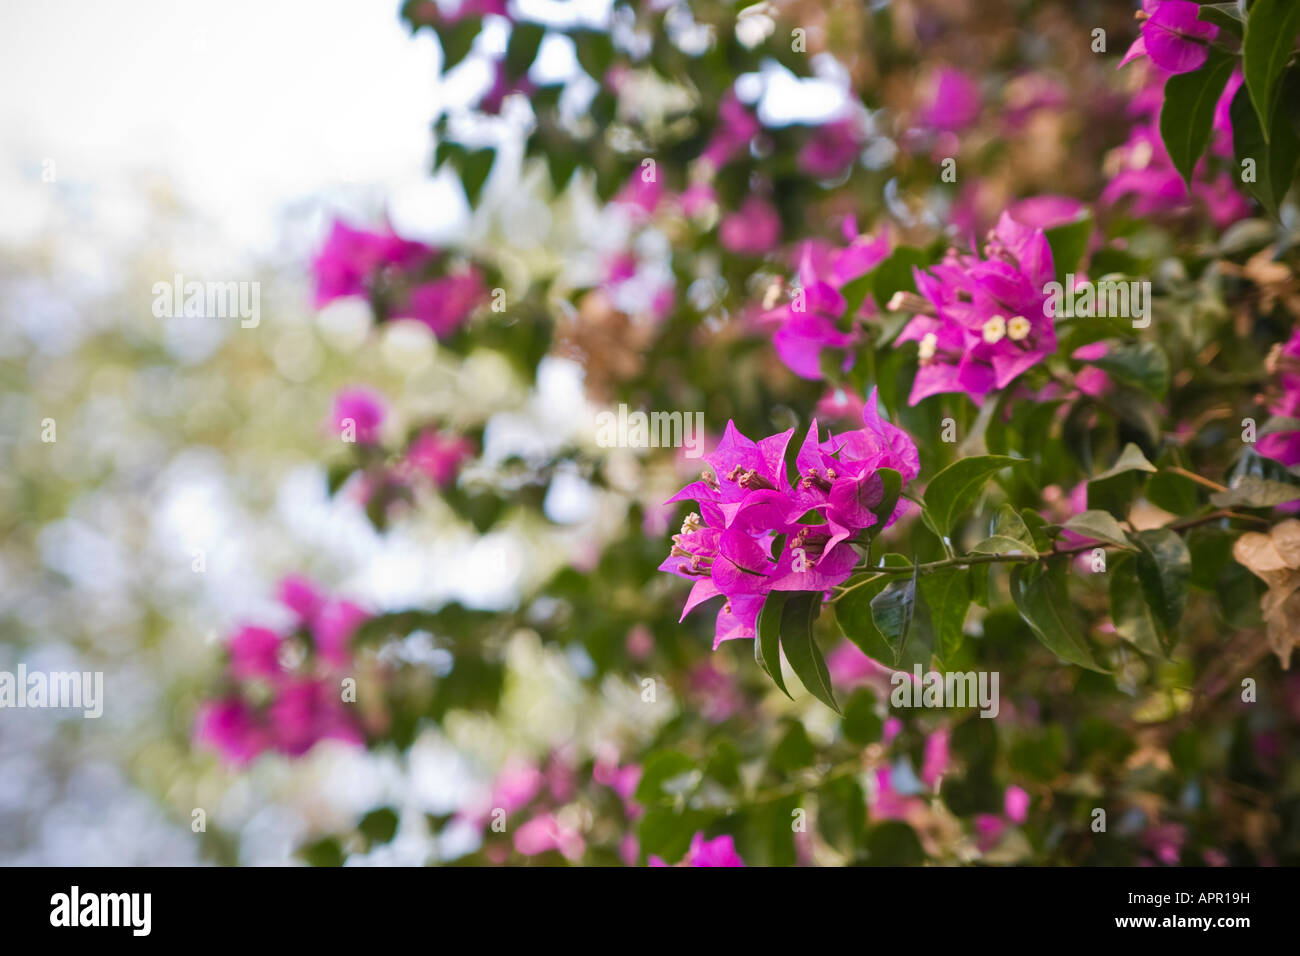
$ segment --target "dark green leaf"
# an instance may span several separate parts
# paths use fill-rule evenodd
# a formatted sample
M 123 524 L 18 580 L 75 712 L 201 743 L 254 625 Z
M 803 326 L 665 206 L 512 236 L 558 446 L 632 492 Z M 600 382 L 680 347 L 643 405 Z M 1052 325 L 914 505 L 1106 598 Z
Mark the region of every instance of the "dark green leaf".
M 1160 118 L 1160 134 L 1172 161 L 1189 188 L 1194 167 L 1209 143 L 1216 104 L 1236 63 L 1235 57 L 1212 47 L 1205 65 L 1196 71 L 1172 75 L 1166 82 Z M 1247 44 L 1250 39 L 1247 27 Z
M 1022 617 L 1042 643 L 1061 659 L 1093 670 L 1102 670 L 1095 660 L 1080 630 L 1063 583 L 1044 571 L 1040 565 L 1027 566 L 1016 565 L 1011 572 L 1011 595 Z
M 795 592 L 786 600 L 781 619 L 781 644 L 791 668 L 809 692 L 838 713 L 839 709 L 834 699 L 829 673 L 824 659 L 813 638 L 813 625 L 821 609 L 822 597 L 821 592 Z
M 939 472 L 929 483 L 924 494 L 924 500 L 937 532 L 946 537 L 950 536 L 959 518 L 977 502 L 988 479 L 1003 468 L 1023 464 L 1025 460 L 1007 456 L 989 455 L 960 459 Z
M 1074 220 L 1045 230 L 1045 235 L 1051 248 L 1057 281 L 1063 281 L 1067 273 L 1074 272 L 1085 254 L 1093 228 L 1093 221 L 1090 213 L 1085 212 Z
M 772 678 L 777 687 L 788 697 L 792 698 L 784 682 L 781 670 L 780 643 L 780 631 L 784 607 L 792 592 L 774 591 L 769 593 L 759 614 L 756 628 L 755 653 L 756 661 Z
M 521 22 L 513 25 L 507 47 L 505 59 L 505 70 L 507 78 L 512 81 L 526 74 L 534 61 L 545 31 L 540 24 Z
M 1161 626 L 1161 638 L 1167 646 L 1172 643 L 1171 633 L 1180 621 L 1187 602 L 1187 589 L 1191 571 L 1191 558 L 1187 546 L 1177 532 L 1166 528 L 1138 532 L 1132 537 L 1139 548 L 1136 563 L 1136 569 L 1143 593 L 1154 614 L 1156 623 Z
M 955 568 L 919 576 L 918 581 L 920 595 L 928 609 L 930 625 L 934 633 L 935 651 L 941 661 L 949 662 L 960 647 L 964 637 L 964 624 L 971 601 L 971 582 L 969 570 Z
M 916 574 L 915 569 L 911 577 L 896 579 L 888 584 L 871 602 L 872 619 L 878 631 L 888 646 L 892 655 L 891 664 L 897 666 L 902 657 L 911 628 L 915 608 L 916 586 Z
M 1117 633 L 1146 655 L 1159 656 L 1164 652 L 1160 632 L 1140 586 L 1135 587 L 1136 577 L 1135 559 L 1131 554 L 1116 555 L 1107 567 L 1112 620 Z
M 1300 95 L 1296 75 L 1292 70 L 1283 83 L 1287 96 L 1276 99 L 1267 137 L 1261 126 L 1247 90 L 1244 86 L 1237 91 L 1230 108 L 1234 151 L 1237 164 L 1235 175 L 1242 184 L 1275 219 L 1278 215 L 1278 209 L 1292 184 L 1300 156 L 1300 136 L 1284 114 L 1289 101 Z M 1248 160 L 1254 163 L 1253 182 L 1245 179 L 1244 163 Z
M 1296 45 L 1296 38 L 1300 30 L 1300 4 L 1292 0 L 1254 0 L 1249 9 L 1246 20 L 1242 52 L 1245 84 L 1265 135 L 1269 136 L 1269 121 L 1273 114 L 1278 91 L 1277 82 Z

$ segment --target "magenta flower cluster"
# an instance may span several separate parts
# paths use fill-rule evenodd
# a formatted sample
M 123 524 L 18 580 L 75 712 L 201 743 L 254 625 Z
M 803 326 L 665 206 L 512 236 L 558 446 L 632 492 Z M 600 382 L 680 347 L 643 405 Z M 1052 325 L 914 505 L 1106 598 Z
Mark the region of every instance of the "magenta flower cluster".
M 1022 224 L 1004 213 L 989 238 L 982 256 L 951 251 L 942 262 L 913 272 L 917 288 L 929 306 L 908 323 L 896 342 L 917 341 L 919 366 L 908 401 L 913 405 L 932 394 L 952 392 L 967 393 L 978 405 L 990 391 L 1003 388 L 1055 350 L 1057 343 L 1052 317 L 1047 314 L 1047 284 L 1054 280 L 1053 255 L 1043 229 Z
M 863 407 L 861 428 L 821 440 L 816 421 L 812 422 L 796 458 L 797 478 L 789 482 L 784 456 L 794 429 L 753 442 L 729 422 L 719 447 L 704 459 L 711 468 L 669 501 L 695 500 L 700 510 L 687 517 L 661 569 L 694 582 L 681 617 L 700 604 L 721 595 L 725 600 L 716 620 L 715 648 L 724 640 L 754 637 L 758 612 L 770 591 L 825 591 L 849 577 L 860 557 L 853 544 L 861 541 L 861 533 L 882 523 L 876 512 L 884 505 L 885 488 L 880 469 L 894 469 L 906 483 L 919 475 L 919 456 L 912 438 L 880 416 L 874 389 Z M 901 501 L 883 523 L 889 525 L 902 514 L 907 504 Z M 784 547 L 774 554 L 776 537 L 784 535 Z
M 361 296 L 384 302 L 387 318 L 411 318 L 426 325 L 439 338 L 455 332 L 488 297 L 482 272 L 472 265 L 438 277 L 426 278 L 429 268 L 440 255 L 439 250 L 419 242 L 403 239 L 389 229 L 373 232 L 354 228 L 336 220 L 312 267 L 315 283 L 314 304 L 318 309 L 339 298 Z
M 365 740 L 358 717 L 343 699 L 342 678 L 354 675 L 351 642 L 356 630 L 369 617 L 360 607 L 348 601 L 327 597 L 305 578 L 293 576 L 282 581 L 278 598 L 293 613 L 294 625 L 287 633 L 256 626 L 244 626 L 228 640 L 227 678 L 231 688 L 224 696 L 204 704 L 196 716 L 195 741 L 216 749 L 227 763 L 242 766 L 268 750 L 299 757 L 322 740 L 333 739 L 360 746 Z

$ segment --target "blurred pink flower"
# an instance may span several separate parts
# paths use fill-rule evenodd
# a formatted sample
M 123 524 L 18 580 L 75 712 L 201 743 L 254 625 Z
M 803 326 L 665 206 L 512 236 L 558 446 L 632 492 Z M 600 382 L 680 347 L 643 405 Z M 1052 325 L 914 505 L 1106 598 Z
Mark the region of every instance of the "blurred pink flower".
M 775 248 L 780 239 L 781 231 L 781 222 L 776 210 L 768 201 L 751 195 L 741 205 L 738 210 L 725 216 L 719 226 L 719 240 L 722 246 L 729 251 L 741 255 L 760 257 Z
M 368 294 L 370 281 L 380 269 L 390 266 L 412 271 L 436 255 L 436 250 L 422 243 L 402 239 L 391 232 L 370 232 L 353 228 L 336 219 L 324 244 L 311 267 L 315 278 L 314 304 L 318 309 L 336 298 Z
M 951 67 L 941 67 L 930 80 L 930 95 L 919 116 L 920 124 L 935 130 L 953 132 L 958 132 L 972 124 L 978 116 L 980 109 L 980 96 L 978 86 L 964 73 Z
M 488 294 L 481 271 L 471 268 L 420 284 L 411 289 L 404 304 L 393 311 L 393 318 L 411 318 L 423 323 L 438 337 L 445 337 L 461 326 L 485 300 Z
M 733 836 L 724 834 L 712 840 L 705 840 L 702 833 L 697 832 L 694 836 L 685 858 L 678 866 L 701 867 L 744 867 L 744 863 L 735 850 Z M 670 866 L 657 856 L 651 856 L 648 861 L 648 865 L 654 867 Z
M 341 435 L 347 435 L 350 426 L 353 439 L 359 444 L 372 444 L 378 440 L 380 429 L 386 415 L 385 403 L 377 393 L 362 387 L 350 387 L 339 392 L 335 398 L 332 421 L 334 430 Z
M 450 433 L 427 430 L 420 433 L 407 449 L 406 461 L 440 487 L 447 487 L 453 484 L 463 462 L 474 455 L 474 444 L 464 437 Z
M 798 154 L 798 167 L 808 175 L 821 179 L 829 179 L 839 176 L 854 163 L 861 148 L 861 140 L 856 123 L 850 117 L 822 125 L 813 132 Z

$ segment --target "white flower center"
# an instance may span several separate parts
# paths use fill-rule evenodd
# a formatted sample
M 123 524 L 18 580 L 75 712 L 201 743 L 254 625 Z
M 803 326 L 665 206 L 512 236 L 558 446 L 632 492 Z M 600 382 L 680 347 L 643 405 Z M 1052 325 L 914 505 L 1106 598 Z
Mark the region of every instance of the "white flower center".
M 1007 334 L 1010 339 L 1017 342 L 1025 339 L 1030 333 L 1032 329 L 1030 322 L 1024 316 L 1014 316 L 1007 325 Z
M 994 315 L 985 322 L 982 328 L 982 337 L 984 342 L 991 345 L 997 343 L 1003 339 L 1007 333 L 1006 319 L 1001 315 Z
M 919 344 L 919 349 L 918 354 L 922 362 L 928 361 L 933 358 L 936 353 L 937 345 L 937 334 L 930 332 L 924 335 Z

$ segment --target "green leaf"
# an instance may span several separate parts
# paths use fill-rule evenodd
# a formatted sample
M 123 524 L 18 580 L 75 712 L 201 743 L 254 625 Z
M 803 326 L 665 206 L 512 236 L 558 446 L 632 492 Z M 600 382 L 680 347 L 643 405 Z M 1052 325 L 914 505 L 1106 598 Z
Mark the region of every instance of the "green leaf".
M 390 807 L 382 807 L 367 813 L 359 822 L 358 829 L 361 833 L 371 844 L 381 844 L 390 842 L 395 836 L 399 822 L 398 814 Z
M 1170 378 L 1169 361 L 1164 351 L 1154 343 L 1147 342 L 1113 344 L 1107 351 L 1106 355 L 1090 360 L 1090 363 L 1108 372 L 1118 379 L 1141 389 L 1158 398 L 1163 397 L 1168 390 Z
M 1112 620 L 1117 633 L 1143 653 L 1152 656 L 1159 656 L 1165 652 L 1159 629 L 1140 587 L 1133 587 L 1136 576 L 1135 558 L 1130 554 L 1117 555 L 1107 567 Z
M 1063 526 L 1068 530 L 1090 539 L 1115 545 L 1130 550 L 1134 548 L 1123 529 L 1109 512 L 1101 510 L 1087 510 L 1071 517 Z
M 1237 165 L 1236 176 L 1242 184 L 1274 218 L 1278 218 L 1278 210 L 1293 181 L 1300 155 L 1300 137 L 1285 115 L 1286 108 L 1299 95 L 1296 71 L 1290 71 L 1283 83 L 1287 96 L 1277 98 L 1267 129 L 1261 126 L 1247 90 L 1244 86 L 1237 91 L 1230 108 L 1234 150 Z M 1245 180 L 1243 163 L 1248 160 L 1254 162 L 1253 182 Z
M 929 483 L 925 491 L 924 500 L 937 532 L 945 537 L 949 537 L 959 518 L 976 503 L 988 479 L 1002 469 L 1025 463 L 1025 459 L 994 455 L 988 455 L 960 459 L 939 472 Z
M 1063 281 L 1067 273 L 1074 272 L 1085 254 L 1093 228 L 1093 220 L 1090 213 L 1085 212 L 1074 220 L 1045 230 L 1045 235 L 1051 248 L 1057 281 Z
M 1003 503 L 996 511 L 992 522 L 989 536 L 971 549 L 972 553 L 995 554 L 1021 554 L 1032 556 L 1038 553 L 1031 534 L 1023 519 L 1011 504 Z
M 569 183 L 578 164 L 578 154 L 564 146 L 556 144 L 546 149 L 544 153 L 548 173 L 552 186 L 557 193 L 562 192 Z
M 1153 473 L 1158 470 L 1146 457 L 1137 445 L 1131 442 L 1126 444 L 1115 464 L 1110 468 L 1090 480 L 1095 481 L 1102 481 L 1127 472 L 1138 471 Z
M 892 655 L 892 665 L 897 666 L 902 657 L 911 627 L 915 609 L 916 585 L 917 575 L 915 570 L 910 578 L 894 580 L 871 601 L 872 619 L 878 631 L 888 646 Z
M 1191 573 L 1191 559 L 1189 550 L 1179 533 L 1167 528 L 1137 532 L 1132 538 L 1140 549 L 1136 561 L 1137 574 L 1144 595 L 1153 612 L 1156 623 L 1160 626 L 1162 641 L 1167 647 L 1172 644 L 1171 633 L 1177 626 L 1186 607 L 1188 583 Z
M 1027 566 L 1016 565 L 1011 572 L 1010 589 L 1013 600 L 1023 619 L 1042 643 L 1062 660 L 1093 670 L 1103 671 L 1097 663 L 1081 632 L 1062 582 L 1036 564 Z
M 871 602 L 889 583 L 890 579 L 885 574 L 860 584 L 853 581 L 845 582 L 853 588 L 838 598 L 833 605 L 837 623 L 844 636 L 856 645 L 869 657 L 878 661 L 889 661 L 892 657 L 892 651 L 875 625 L 871 611 Z
M 645 761 L 642 774 L 634 795 L 637 802 L 644 804 L 652 804 L 671 794 L 665 791 L 665 783 L 690 773 L 695 767 L 694 761 L 685 754 L 677 751 L 660 751 L 653 754 Z
M 958 650 L 964 638 L 964 624 L 972 598 L 970 572 L 964 569 L 955 568 L 919 576 L 917 586 L 929 612 L 930 624 L 934 634 L 935 652 L 941 661 L 948 662 Z
M 476 206 L 483 187 L 493 166 L 497 152 L 491 147 L 471 151 L 467 151 L 459 166 L 460 178 L 468 202 L 471 207 Z
M 916 288 L 912 269 L 930 264 L 932 257 L 924 250 L 906 246 L 900 246 L 884 260 L 877 265 L 871 273 L 871 291 L 879 307 L 883 310 L 895 293 L 902 291 L 915 292 Z
M 482 26 L 482 17 L 466 17 L 451 25 L 438 27 L 436 30 L 443 53 L 442 70 L 444 74 L 460 63 L 469 54 Z
M 1203 4 L 1198 14 L 1198 19 L 1208 22 L 1227 30 L 1239 39 L 1243 37 L 1244 31 L 1244 21 L 1236 3 L 1223 2 Z
M 345 861 L 346 855 L 337 839 L 333 837 L 325 837 L 298 850 L 296 854 L 312 867 L 342 867 Z
M 530 68 L 536 56 L 545 31 L 541 24 L 520 22 L 513 25 L 507 47 L 505 59 L 505 72 L 508 79 L 512 81 L 526 74 Z
M 1270 508 L 1283 503 L 1300 499 L 1300 485 L 1271 480 L 1255 476 L 1245 476 L 1240 479 L 1228 490 L 1211 494 L 1210 499 L 1215 506 L 1223 508 L 1239 507 L 1258 508 Z
M 1242 51 L 1245 84 L 1265 135 L 1269 137 L 1269 120 L 1273 115 L 1278 92 L 1277 81 L 1294 49 L 1297 35 L 1300 31 L 1300 5 L 1293 0 L 1254 0 L 1247 14 Z
M 860 310 L 866 298 L 871 292 L 874 282 L 874 272 L 870 271 L 853 279 L 843 285 L 839 291 L 846 303 L 846 308 L 843 316 L 845 328 L 852 320 Z
M 785 776 L 795 771 L 812 765 L 816 758 L 816 751 L 802 723 L 796 720 L 788 721 L 787 731 L 768 756 L 768 767 L 777 772 L 778 775 Z
M 838 713 L 839 709 L 832 692 L 829 672 L 824 659 L 813 637 L 813 625 L 821 609 L 822 597 L 821 592 L 794 592 L 787 600 L 782 611 L 781 626 L 781 644 L 791 668 L 809 692 Z
M 883 721 L 875 710 L 876 700 L 874 693 L 868 688 L 860 688 L 853 694 L 844 708 L 841 727 L 847 739 L 858 746 L 866 746 L 879 740 L 883 730 Z
M 1156 467 L 1149 462 L 1136 444 L 1128 443 L 1113 466 L 1087 482 L 1087 505 L 1090 510 L 1105 510 L 1117 518 L 1125 517 L 1137 488 L 1141 473 L 1156 473 Z
M 1166 82 L 1159 123 L 1161 136 L 1172 161 L 1189 188 L 1194 167 L 1209 143 L 1216 104 L 1236 63 L 1235 57 L 1212 47 L 1205 65 L 1196 71 L 1173 75 Z M 1250 42 L 1248 25 L 1246 43 Z
M 575 45 L 576 56 L 583 69 L 598 83 L 602 83 L 614 57 L 614 47 L 610 35 L 604 31 L 580 30 L 569 34 Z
M 866 838 L 866 863 L 872 866 L 915 866 L 925 861 L 925 853 L 915 832 L 909 824 L 899 821 L 887 821 L 872 826 Z
M 870 506 L 870 510 L 875 514 L 879 522 L 877 528 L 882 528 L 893 514 L 899 499 L 903 481 L 899 472 L 891 468 L 880 468 L 875 473 L 875 478 L 880 480 L 880 500 L 876 506 Z M 872 489 L 874 493 L 874 479 Z
M 772 591 L 767 597 L 759 613 L 756 630 L 755 651 L 756 660 L 783 693 L 792 699 L 783 679 L 781 668 L 780 645 L 780 630 L 783 611 L 787 600 L 792 592 Z

